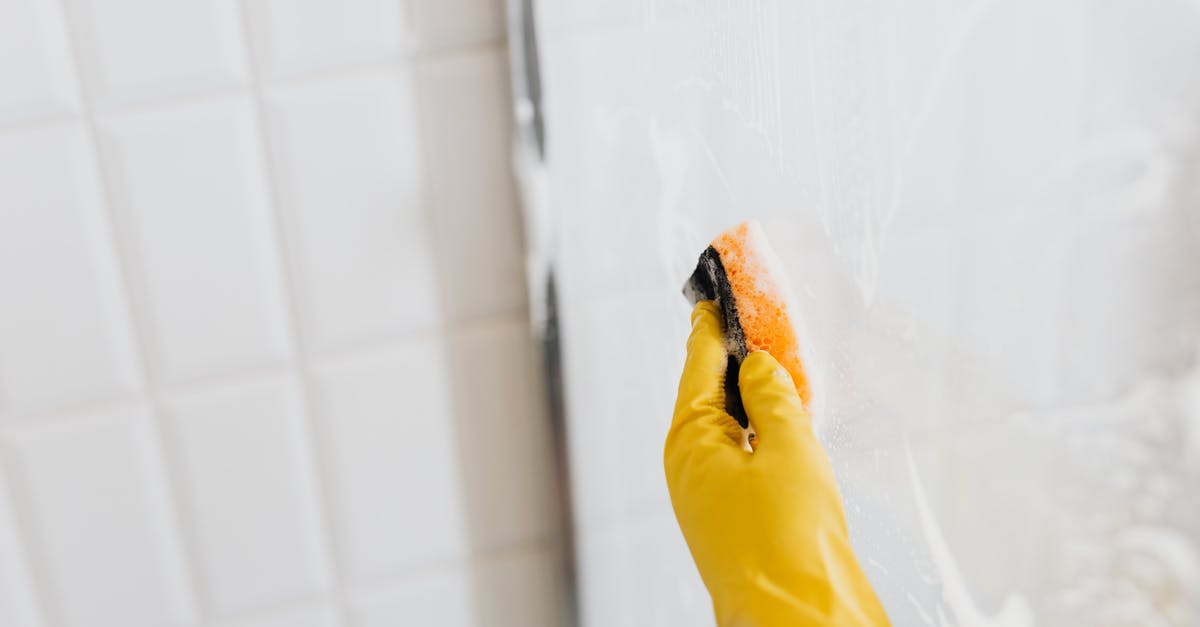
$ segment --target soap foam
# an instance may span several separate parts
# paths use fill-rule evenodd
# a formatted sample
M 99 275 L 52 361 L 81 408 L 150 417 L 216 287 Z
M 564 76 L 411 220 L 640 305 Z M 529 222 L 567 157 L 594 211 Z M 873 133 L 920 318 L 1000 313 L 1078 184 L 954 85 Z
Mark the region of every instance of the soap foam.
M 796 308 L 790 305 L 782 264 L 767 241 L 765 234 L 757 221 L 747 221 L 721 234 L 711 244 L 718 251 L 734 296 L 739 322 L 745 335 L 747 350 L 765 350 L 778 360 L 790 375 L 797 391 L 806 406 L 812 402 L 812 390 L 804 365 L 802 349 L 796 328 L 791 317 Z

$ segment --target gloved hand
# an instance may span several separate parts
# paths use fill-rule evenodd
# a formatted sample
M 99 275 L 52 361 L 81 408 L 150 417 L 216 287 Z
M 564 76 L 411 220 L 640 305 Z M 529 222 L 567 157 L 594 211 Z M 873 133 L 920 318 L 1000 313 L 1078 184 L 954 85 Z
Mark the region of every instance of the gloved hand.
M 719 311 L 713 302 L 700 302 L 693 311 L 687 357 L 665 450 L 666 477 L 676 517 L 713 602 L 720 627 L 791 627 L 815 625 L 886 625 L 890 624 L 849 544 L 842 503 L 828 458 L 814 435 L 810 414 L 802 404 L 789 375 L 770 354 L 757 350 L 743 361 L 738 382 L 746 411 L 757 438 L 754 452 L 743 449 L 741 428 L 725 410 L 723 380 L 727 362 Z

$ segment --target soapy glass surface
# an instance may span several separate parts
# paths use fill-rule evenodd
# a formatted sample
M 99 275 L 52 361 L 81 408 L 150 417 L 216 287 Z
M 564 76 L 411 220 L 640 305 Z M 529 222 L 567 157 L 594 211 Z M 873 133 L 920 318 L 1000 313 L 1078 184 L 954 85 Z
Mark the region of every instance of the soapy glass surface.
M 844 494 L 853 544 L 895 625 L 1195 625 L 1200 619 L 1200 380 L 1200 11 L 1195 2 L 1026 2 L 882 4 L 801 2 L 733 3 L 543 3 L 549 205 L 554 208 L 582 612 L 585 625 L 711 625 L 711 610 L 670 511 L 659 457 L 687 335 L 688 308 L 677 289 L 712 236 L 745 219 L 758 218 L 783 262 L 813 345 L 816 422 Z

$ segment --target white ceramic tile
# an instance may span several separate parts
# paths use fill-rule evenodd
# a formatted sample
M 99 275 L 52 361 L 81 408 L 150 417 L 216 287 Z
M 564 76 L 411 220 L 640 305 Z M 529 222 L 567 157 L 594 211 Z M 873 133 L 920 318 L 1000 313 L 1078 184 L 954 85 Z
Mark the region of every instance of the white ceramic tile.
M 41 610 L 35 596 L 31 570 L 28 566 L 29 555 L 18 532 L 15 509 L 7 495 L 8 488 L 4 474 L 4 469 L 0 467 L 0 625 L 15 627 L 36 627 L 42 624 L 43 619 Z
M 480 329 L 453 334 L 450 345 L 451 385 L 459 437 L 472 544 L 475 549 L 487 550 L 541 538 L 549 532 L 554 518 L 554 485 L 550 455 L 549 426 L 535 379 L 538 373 L 527 324 L 522 320 L 486 325 Z
M 441 343 L 424 339 L 391 354 L 355 360 L 318 368 L 316 395 L 323 459 L 328 470 L 332 508 L 348 573 L 354 578 L 365 579 L 466 555 L 466 542 L 458 452 L 449 396 L 448 376 Z
M 504 57 L 498 49 L 434 59 L 422 62 L 418 75 L 424 144 L 427 148 L 426 164 L 435 228 L 436 258 L 447 316 L 453 321 L 522 308 L 524 302 L 523 273 L 519 221 L 509 163 L 511 149 L 507 78 Z
M 290 607 L 280 610 L 272 610 L 265 613 L 248 618 L 241 618 L 229 621 L 223 621 L 212 625 L 212 627 L 338 627 L 343 624 L 338 617 L 338 613 L 332 604 L 327 603 L 302 603 L 298 606 Z
M 387 71 L 352 79 L 318 83 L 272 92 L 268 100 L 271 141 L 281 181 L 280 192 L 293 242 L 291 249 L 294 266 L 301 279 L 298 288 L 306 329 L 316 347 L 325 348 L 433 327 L 438 317 L 436 283 L 429 244 L 430 228 L 425 217 L 416 116 L 408 74 Z
M 474 591 L 478 627 L 557 627 L 568 623 L 566 612 L 567 592 L 555 555 L 547 548 L 534 548 L 514 553 L 487 558 L 475 564 Z
M 247 101 L 225 100 L 108 119 L 102 123 L 103 148 L 111 164 L 114 195 L 126 240 L 133 248 L 139 290 L 148 307 L 153 336 L 150 353 L 165 379 L 174 381 L 240 367 L 278 361 L 287 354 L 287 333 L 274 234 L 255 127 Z
M 244 50 L 236 0 L 214 0 L 206 2 L 162 2 L 154 0 L 68 0 L 88 86 L 95 97 L 104 104 L 186 93 L 196 93 L 241 83 L 246 75 Z
M 5 42 L 0 58 L 0 122 L 19 121 L 69 111 L 75 107 L 77 97 L 75 82 L 60 4 L 33 0 L 10 0 L 0 4 L 0 41 Z
M 135 386 L 133 352 L 109 227 L 89 144 L 81 127 L 72 126 L 0 135 L 0 303 L 0 413 L 40 409 L 127 392 Z
M 403 52 L 405 17 L 399 0 L 343 0 L 335 3 L 325 0 L 251 0 L 247 5 L 254 30 L 259 60 L 268 75 L 275 76 L 315 69 L 397 57 Z
M 505 26 L 504 2 L 500 0 L 412 0 L 410 4 L 421 50 L 431 50 L 464 47 L 486 43 L 498 42 L 503 39 Z
M 207 599 L 214 611 L 223 615 L 317 592 L 328 584 L 313 482 L 298 391 L 288 380 L 271 379 L 226 387 L 165 401 L 173 450 L 184 486 L 181 499 L 199 554 L 199 566 Z
M 356 627 L 393 627 L 397 625 L 436 625 L 440 627 L 471 627 L 476 625 L 469 574 L 460 568 L 446 571 L 437 571 L 415 576 L 390 584 L 386 587 L 355 595 L 351 600 L 351 611 Z
M 160 488 L 154 485 L 162 472 L 151 450 L 146 414 L 124 412 L 77 419 L 17 435 L 6 452 L 15 460 L 12 480 L 17 483 L 33 531 L 39 568 L 50 585 L 46 596 L 53 606 L 55 624 L 82 627 L 98 625 L 158 626 L 186 624 L 195 615 L 183 582 L 180 554 Z

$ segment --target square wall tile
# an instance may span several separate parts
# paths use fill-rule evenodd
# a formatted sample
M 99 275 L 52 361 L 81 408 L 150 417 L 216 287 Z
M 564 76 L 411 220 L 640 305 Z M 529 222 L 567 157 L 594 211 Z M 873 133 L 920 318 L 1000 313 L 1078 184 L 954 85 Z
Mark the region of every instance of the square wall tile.
M 449 48 L 462 48 L 503 41 L 505 31 L 505 5 L 503 0 L 410 0 L 420 49 L 427 51 L 441 50 Z
M 539 372 L 532 351 L 532 340 L 524 319 L 510 322 L 490 323 L 482 328 L 454 333 L 450 346 L 451 381 L 472 546 L 477 550 L 488 550 L 544 538 L 552 531 L 556 499 L 549 428 L 537 379 Z
M 350 604 L 356 627 L 394 627 L 398 625 L 453 627 L 476 627 L 475 613 L 472 602 L 469 575 L 464 569 L 455 568 L 450 570 L 430 572 L 396 581 L 384 587 L 353 595 Z
M 415 105 L 409 75 L 391 70 L 344 80 L 319 82 L 269 92 L 267 103 L 271 144 L 280 179 L 280 195 L 291 240 L 292 261 L 299 278 L 297 289 L 305 331 L 319 350 L 433 328 L 439 316 L 430 242 L 431 232 L 425 210 Z
M 46 595 L 55 615 L 48 617 L 55 624 L 77 627 L 108 625 L 153 627 L 190 624 L 195 614 L 187 588 L 180 550 L 162 488 L 156 481 L 162 474 L 148 429 L 148 417 L 139 410 L 77 418 L 17 434 L 6 443 L 4 453 L 13 460 L 11 482 L 17 486 L 18 506 L 28 514 L 34 542 L 32 557 L 49 585 Z
M 394 352 L 318 367 L 316 389 L 318 423 L 323 465 L 327 468 L 333 517 L 349 576 L 360 580 L 381 577 L 398 571 L 466 556 L 466 547 L 458 453 L 448 387 L 449 376 L 440 341 L 421 340 Z
M 256 50 L 265 75 L 272 77 L 325 68 L 396 58 L 404 52 L 406 22 L 402 2 L 396 0 L 250 0 L 247 6 L 256 40 Z
M 4 468 L 0 467 L 0 624 L 9 627 L 37 627 L 43 623 L 43 616 L 37 601 L 29 561 L 29 553 L 18 532 L 16 511 L 8 495 L 8 486 L 4 472 Z
M 172 449 L 183 481 L 182 500 L 188 528 L 198 548 L 202 588 L 213 611 L 223 615 L 309 595 L 325 588 L 329 582 L 319 520 L 316 492 L 298 390 L 288 379 L 270 379 L 234 385 L 164 400 Z
M 0 135 L 0 303 L 0 414 L 38 410 L 132 392 L 136 384 L 133 344 L 107 218 L 91 147 L 81 126 L 74 125 Z
M 157 0 L 66 0 L 81 56 L 85 64 L 82 69 L 89 89 L 100 104 L 111 104 L 157 97 L 196 93 L 241 84 L 246 78 L 245 56 L 237 0 L 210 0 L 203 2 L 164 2 Z
M 101 122 L 102 145 L 111 173 L 112 187 L 125 243 L 131 247 L 136 269 L 134 284 L 145 305 L 152 333 L 151 356 L 163 379 L 175 381 L 251 366 L 280 362 L 289 354 L 288 335 L 278 251 L 256 128 L 248 101 L 232 99 L 109 118 Z
M 511 124 L 507 70 L 501 49 L 423 60 L 418 73 L 423 138 L 426 149 L 425 169 L 430 191 L 435 233 L 435 253 L 446 316 L 454 322 L 504 312 L 522 311 L 525 301 L 521 224 L 510 167 L 511 145 Z
M 4 50 L 0 57 L 0 123 L 16 122 L 70 111 L 76 108 L 77 94 L 68 41 L 60 3 L 34 0 L 8 0 L 0 5 L 0 42 L 4 42 Z

